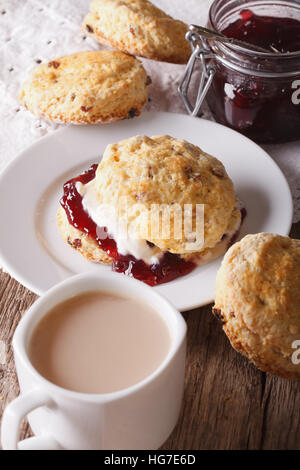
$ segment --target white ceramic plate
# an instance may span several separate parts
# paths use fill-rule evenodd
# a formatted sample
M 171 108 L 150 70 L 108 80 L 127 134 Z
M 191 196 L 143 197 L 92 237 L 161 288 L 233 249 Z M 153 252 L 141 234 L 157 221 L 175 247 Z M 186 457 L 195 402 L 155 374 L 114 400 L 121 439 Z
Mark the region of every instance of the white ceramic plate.
M 235 185 L 236 193 L 246 206 L 248 214 L 242 228 L 241 237 L 248 233 L 264 232 L 273 232 L 285 235 L 289 234 L 292 221 L 292 202 L 289 187 L 283 175 L 275 163 L 260 147 L 241 135 L 225 127 L 212 122 L 183 115 L 164 113 L 144 113 L 141 117 L 103 126 L 68 127 L 42 139 L 25 151 L 8 166 L 0 177 L 0 258 L 5 269 L 16 279 L 31 290 L 40 295 L 60 281 L 75 274 L 90 271 L 110 271 L 110 267 L 89 262 L 65 244 L 59 235 L 56 225 L 56 214 L 64 182 L 89 167 L 91 163 L 98 162 L 107 144 L 139 134 L 151 135 L 166 134 L 185 139 L 199 146 L 205 151 L 218 157 L 224 164 Z M 210 303 L 213 299 L 216 274 L 222 259 L 218 259 L 196 269 L 189 275 L 156 287 L 157 291 L 164 295 L 181 311 L 187 310 Z

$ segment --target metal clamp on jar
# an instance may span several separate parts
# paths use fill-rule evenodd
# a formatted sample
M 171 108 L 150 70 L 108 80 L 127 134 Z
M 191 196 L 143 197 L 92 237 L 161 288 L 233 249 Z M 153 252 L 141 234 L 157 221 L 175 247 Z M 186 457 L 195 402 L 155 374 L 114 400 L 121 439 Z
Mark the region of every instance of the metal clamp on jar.
M 296 0 L 284 1 L 258 0 L 254 1 L 236 0 L 215 0 L 210 8 L 208 25 L 211 30 L 193 25 L 190 26 L 186 38 L 191 43 L 192 53 L 179 86 L 179 92 L 189 113 L 193 116 L 197 116 L 205 98 L 215 120 L 236 130 L 256 141 L 267 143 L 284 142 L 300 138 L 300 46 L 300 5 Z M 285 41 L 289 39 L 292 45 L 291 50 L 284 50 L 284 43 L 280 49 L 269 43 L 270 33 L 266 28 L 272 28 L 274 36 L 279 27 Z M 199 85 L 196 99 L 193 104 L 188 96 L 193 75 L 198 73 L 196 63 L 200 63 Z M 235 24 L 239 29 L 243 28 L 243 40 L 221 34 L 229 29 L 234 32 Z M 247 28 L 252 28 L 249 33 L 261 34 L 261 45 L 258 40 L 253 45 L 247 35 Z
M 179 92 L 190 115 L 197 116 L 209 89 L 216 72 L 215 67 L 210 63 L 206 61 L 214 58 L 214 53 L 207 44 L 203 36 L 199 34 L 201 28 L 190 24 L 189 31 L 186 35 L 186 40 L 190 42 L 192 50 L 192 53 L 187 65 L 178 89 Z M 189 88 L 193 72 L 197 61 L 200 61 L 202 69 L 200 81 L 196 101 L 194 107 L 190 102 L 188 95 Z

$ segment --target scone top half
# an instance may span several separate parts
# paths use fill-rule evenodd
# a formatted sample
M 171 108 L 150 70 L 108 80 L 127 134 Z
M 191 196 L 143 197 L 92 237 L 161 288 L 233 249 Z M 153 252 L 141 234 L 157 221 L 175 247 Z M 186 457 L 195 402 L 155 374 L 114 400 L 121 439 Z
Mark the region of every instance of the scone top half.
M 245 355 L 264 371 L 287 378 L 300 378 L 300 365 L 293 362 L 293 357 L 295 342 L 300 340 L 300 241 L 274 234 L 262 233 L 246 236 L 243 240 L 232 246 L 225 256 L 217 276 L 214 312 L 223 323 L 223 327 L 233 347 Z
M 185 35 L 188 29 L 186 24 L 171 17 L 155 6 L 150 1 L 144 0 L 93 0 L 90 5 L 90 12 L 85 18 L 83 24 L 83 30 L 99 42 L 113 47 L 127 53 L 155 60 L 177 63 L 186 63 L 190 56 L 191 52 L 189 44 L 185 39 Z
M 150 82 L 140 61 L 119 51 L 102 51 L 85 51 L 57 58 L 46 63 L 41 64 L 32 70 L 22 88 L 19 97 L 20 103 L 36 115 L 55 122 L 79 124 L 96 123 L 103 123 L 139 115 L 147 101 L 148 95 L 147 86 Z
M 204 236 L 199 248 L 194 250 L 200 252 L 208 248 L 214 247 L 221 239 L 225 233 L 235 205 L 235 197 L 233 184 L 220 161 L 204 152 L 199 148 L 185 141 L 163 135 L 150 138 L 145 136 L 136 136 L 108 146 L 98 167 L 95 178 L 92 183 L 99 205 L 107 205 L 117 209 L 120 217 L 126 217 L 130 227 L 134 227 L 136 238 L 147 240 L 163 251 L 179 254 L 189 253 L 191 240 L 189 231 L 185 231 L 182 225 L 181 238 L 178 238 L 178 223 L 184 224 L 184 217 L 178 218 L 177 208 L 182 216 L 187 206 L 195 228 L 197 205 L 204 205 Z M 157 231 L 153 229 L 153 207 L 162 207 L 170 222 L 170 232 Z

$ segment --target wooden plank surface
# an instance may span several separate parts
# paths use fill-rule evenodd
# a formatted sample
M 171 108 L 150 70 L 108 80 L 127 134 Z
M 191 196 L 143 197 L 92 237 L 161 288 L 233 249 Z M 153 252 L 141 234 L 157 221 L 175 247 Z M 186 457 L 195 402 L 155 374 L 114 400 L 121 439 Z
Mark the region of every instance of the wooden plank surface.
M 261 372 L 232 349 L 220 325 L 211 313 L 211 305 L 184 314 L 188 327 L 188 346 L 185 395 L 182 411 L 177 427 L 163 448 L 167 450 L 225 449 L 300 449 L 300 381 L 286 381 Z M 0 272 L 0 339 L 6 344 L 6 354 L 0 354 L 0 417 L 6 404 L 19 394 L 11 347 L 11 340 L 15 329 L 22 315 L 37 297 L 14 280 L 6 273 Z M 30 436 L 30 428 L 25 420 L 20 433 L 20 439 Z M 291 235 L 295 238 L 300 238 L 300 223 L 294 225 Z

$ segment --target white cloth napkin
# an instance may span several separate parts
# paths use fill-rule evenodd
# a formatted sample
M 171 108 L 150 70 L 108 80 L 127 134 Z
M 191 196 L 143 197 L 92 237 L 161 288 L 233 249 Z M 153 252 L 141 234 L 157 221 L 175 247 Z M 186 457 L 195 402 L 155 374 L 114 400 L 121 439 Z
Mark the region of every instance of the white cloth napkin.
M 90 38 L 86 38 L 81 29 L 81 21 L 88 10 L 89 0 L 0 0 L 0 170 L 19 153 L 39 138 L 62 127 L 36 118 L 28 112 L 20 108 L 17 98 L 19 88 L 28 71 L 40 60 L 46 60 L 81 50 L 98 49 L 99 45 Z M 150 88 L 150 101 L 146 109 L 186 113 L 185 108 L 177 92 L 177 84 L 185 67 L 143 60 L 144 65 L 151 76 L 153 83 Z M 294 215 L 294 222 L 300 221 L 300 141 L 289 144 L 265 147 L 278 164 L 288 179 L 293 195 L 295 208 Z M 206 24 L 208 12 L 212 0 L 153 0 L 153 3 L 175 17 L 189 23 Z M 211 119 L 209 114 L 206 110 L 205 117 Z

